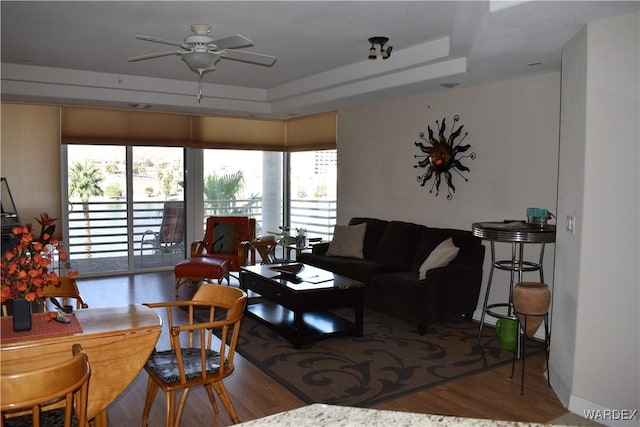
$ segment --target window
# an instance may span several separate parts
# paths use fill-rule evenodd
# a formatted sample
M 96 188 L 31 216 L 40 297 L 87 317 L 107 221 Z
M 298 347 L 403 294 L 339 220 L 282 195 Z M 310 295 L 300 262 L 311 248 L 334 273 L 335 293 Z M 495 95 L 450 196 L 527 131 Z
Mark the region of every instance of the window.
M 319 150 L 315 151 L 295 152 L 290 154 L 290 226 L 293 234 L 296 228 L 303 228 L 307 230 L 307 235 L 311 237 L 320 237 L 327 241 L 331 238 L 336 219 L 337 181 L 337 150 Z
M 63 145 L 63 157 L 67 165 L 66 185 L 68 198 L 65 226 L 72 269 L 88 275 L 95 275 L 171 268 L 183 258 L 191 238 L 187 237 L 187 218 L 202 226 L 202 232 L 195 225 L 193 234 L 201 237 L 206 217 L 212 215 L 246 215 L 256 218 L 256 235 L 279 233 L 281 226 L 289 225 L 293 235 L 296 228 L 305 228 L 309 237 L 331 238 L 336 217 L 336 149 L 289 153 L 256 150 L 188 149 L 173 147 L 78 145 Z M 186 183 L 184 171 L 187 153 L 194 170 L 202 169 L 202 177 Z M 195 201 L 203 210 L 193 208 Z
M 246 215 L 256 218 L 256 230 L 257 236 L 279 228 L 283 223 L 282 209 L 283 203 L 283 152 L 256 151 L 250 150 L 203 150 L 203 174 L 204 216 L 217 215 Z

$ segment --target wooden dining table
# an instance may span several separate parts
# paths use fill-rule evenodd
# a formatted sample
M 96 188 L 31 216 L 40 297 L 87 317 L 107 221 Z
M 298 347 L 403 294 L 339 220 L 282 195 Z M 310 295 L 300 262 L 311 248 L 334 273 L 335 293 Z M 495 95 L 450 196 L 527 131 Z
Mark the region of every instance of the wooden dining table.
M 78 343 L 87 354 L 91 370 L 87 411 L 89 419 L 93 419 L 96 427 L 108 427 L 107 408 L 133 381 L 137 377 L 154 348 L 161 333 L 162 322 L 160 317 L 154 310 L 142 305 L 134 304 L 126 306 L 105 308 L 91 308 L 73 311 L 82 330 L 71 334 L 51 336 L 42 336 L 5 339 L 0 340 L 0 361 L 3 375 L 9 374 L 13 371 L 31 370 L 53 365 L 70 358 L 72 345 Z

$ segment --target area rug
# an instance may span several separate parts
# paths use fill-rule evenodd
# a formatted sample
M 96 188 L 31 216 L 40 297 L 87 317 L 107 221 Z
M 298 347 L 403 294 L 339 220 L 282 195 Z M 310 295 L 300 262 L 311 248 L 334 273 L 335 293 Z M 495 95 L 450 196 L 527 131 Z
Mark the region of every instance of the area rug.
M 415 327 L 404 321 L 378 312 L 365 309 L 363 337 L 336 337 L 316 342 L 296 350 L 291 343 L 269 327 L 248 316 L 243 321 L 237 351 L 289 390 L 306 403 L 321 403 L 350 406 L 366 407 L 413 392 L 438 385 L 511 362 L 514 353 L 500 349 L 498 339 L 493 328 L 484 327 L 479 346 L 477 342 L 478 324 L 460 319 L 431 324 L 426 335 L 419 335 Z M 537 351 L 535 346 L 529 351 Z

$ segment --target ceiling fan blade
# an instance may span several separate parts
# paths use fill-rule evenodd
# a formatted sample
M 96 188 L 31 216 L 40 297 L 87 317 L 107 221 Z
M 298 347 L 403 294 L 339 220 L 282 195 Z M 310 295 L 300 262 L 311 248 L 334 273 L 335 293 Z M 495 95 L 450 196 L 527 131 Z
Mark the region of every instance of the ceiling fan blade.
M 178 46 L 184 49 L 188 49 L 189 46 L 183 43 L 159 38 L 151 36 L 140 35 L 136 35 L 136 39 L 144 40 L 153 42 Z
M 219 39 L 215 39 L 212 43 L 220 50 L 222 49 L 237 48 L 253 46 L 253 42 L 249 39 L 237 33 L 236 35 L 225 37 Z
M 137 56 L 128 58 L 129 63 L 130 62 L 144 60 L 158 57 L 174 55 L 186 53 L 189 51 L 185 51 L 175 50 L 173 51 L 169 51 L 156 53 Z
M 249 52 L 227 49 L 226 54 L 221 57 L 226 59 L 230 59 L 247 62 L 263 65 L 270 66 L 274 64 L 277 58 L 273 56 Z

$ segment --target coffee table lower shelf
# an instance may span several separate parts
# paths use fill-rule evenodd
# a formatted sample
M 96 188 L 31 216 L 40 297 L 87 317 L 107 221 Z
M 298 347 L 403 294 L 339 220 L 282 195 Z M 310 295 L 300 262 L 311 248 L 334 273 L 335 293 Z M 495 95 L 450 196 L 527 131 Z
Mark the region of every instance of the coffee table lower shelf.
M 309 311 L 300 314 L 302 318 L 301 327 L 295 327 L 294 317 L 294 311 L 273 302 L 266 301 L 257 303 L 250 303 L 247 307 L 247 313 L 275 330 L 294 344 L 295 349 L 305 344 L 331 337 L 352 335 L 361 336 L 363 332 L 355 323 L 327 311 Z

